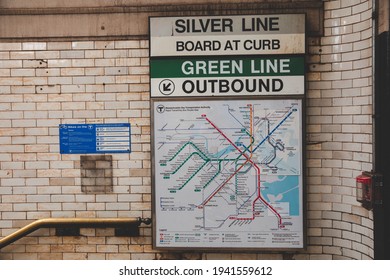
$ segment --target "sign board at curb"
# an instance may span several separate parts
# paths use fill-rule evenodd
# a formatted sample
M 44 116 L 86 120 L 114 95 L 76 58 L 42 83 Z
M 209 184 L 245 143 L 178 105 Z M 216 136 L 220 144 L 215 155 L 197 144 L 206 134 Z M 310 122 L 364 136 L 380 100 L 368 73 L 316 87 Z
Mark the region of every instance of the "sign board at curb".
M 209 17 L 205 16 L 191 17 L 150 17 L 150 57 L 175 56 L 244 55 L 285 54 L 300 54 L 305 53 L 305 14 L 282 14 L 280 15 L 257 15 L 223 16 L 215 16 Z

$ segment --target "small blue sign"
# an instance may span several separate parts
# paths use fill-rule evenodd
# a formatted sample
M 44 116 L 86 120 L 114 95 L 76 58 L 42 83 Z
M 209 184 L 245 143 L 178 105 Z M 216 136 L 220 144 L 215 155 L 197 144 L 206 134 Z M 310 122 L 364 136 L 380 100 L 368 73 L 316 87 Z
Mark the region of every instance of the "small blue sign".
M 78 154 L 101 153 L 131 153 L 131 131 L 129 123 L 120 123 L 116 124 L 59 124 L 60 150 L 60 154 Z

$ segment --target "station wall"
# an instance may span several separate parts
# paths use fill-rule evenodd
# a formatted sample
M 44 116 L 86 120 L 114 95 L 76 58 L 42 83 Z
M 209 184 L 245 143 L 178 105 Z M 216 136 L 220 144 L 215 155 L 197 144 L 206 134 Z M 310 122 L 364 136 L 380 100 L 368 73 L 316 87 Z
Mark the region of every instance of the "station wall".
M 84 34 L 74 38 L 65 32 L 44 37 L 28 36 L 21 31 L 14 31 L 21 36 L 11 37 L 13 28 L 3 28 L 0 35 L 0 236 L 4 237 L 36 219 L 51 217 L 144 217 L 151 217 L 151 157 L 149 67 L 149 44 L 147 34 L 134 26 L 112 37 L 99 21 L 99 27 L 86 28 L 95 32 L 91 38 Z M 152 230 L 150 226 L 142 226 L 139 237 L 115 237 L 113 229 L 83 229 L 78 237 L 56 237 L 53 229 L 42 229 L 0 250 L 0 259 L 369 259 L 373 258 L 373 227 L 372 212 L 365 209 L 355 200 L 355 177 L 362 172 L 372 170 L 373 141 L 372 136 L 372 0 L 294 1 L 301 13 L 306 6 L 313 9 L 313 2 L 323 2 L 323 20 L 319 25 L 310 12 L 307 41 L 306 108 L 306 187 L 307 249 L 299 252 L 241 252 L 157 251 L 152 249 Z M 113 154 L 113 191 L 102 193 L 84 193 L 81 188 L 80 167 L 80 154 L 59 154 L 59 136 L 58 125 L 62 123 L 128 123 L 132 125 L 132 152 L 128 154 Z M 17 9 L 7 0 L 0 20 L 12 18 L 12 24 L 17 24 Z M 266 3 L 258 9 L 258 13 L 283 13 L 283 0 L 273 6 Z M 216 1 L 206 12 L 200 8 L 183 14 L 213 14 L 226 13 Z M 168 15 L 182 15 L 179 11 L 170 10 Z M 141 9 L 133 9 L 128 13 L 141 13 Z M 140 25 L 147 26 L 146 16 Z M 54 15 L 46 15 L 49 23 Z M 247 10 L 232 11 L 245 14 Z M 38 34 L 44 34 L 41 25 Z M 135 36 L 125 32 L 138 32 Z M 295 11 L 290 5 L 288 12 Z

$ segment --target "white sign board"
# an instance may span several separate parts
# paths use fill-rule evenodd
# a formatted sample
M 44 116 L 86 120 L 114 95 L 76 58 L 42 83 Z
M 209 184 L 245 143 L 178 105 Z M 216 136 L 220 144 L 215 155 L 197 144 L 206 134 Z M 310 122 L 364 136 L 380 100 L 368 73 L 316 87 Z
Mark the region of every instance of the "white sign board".
M 300 54 L 305 53 L 305 14 L 287 14 L 283 15 L 256 15 L 234 16 L 209 16 L 187 17 L 150 17 L 150 57 L 173 56 L 246 55 L 281 54 Z
M 150 17 L 150 78 L 152 109 L 153 192 L 154 234 L 153 245 L 157 248 L 188 248 L 287 249 L 299 249 L 304 247 L 302 131 L 302 102 L 305 91 L 305 15 L 286 15 L 201 16 L 197 17 Z
M 195 58 L 155 58 L 150 61 L 151 93 L 151 97 L 204 97 L 213 96 L 217 97 L 236 96 L 267 96 L 274 95 L 278 96 L 295 95 L 304 95 L 304 58 L 301 56 L 275 56 L 273 57 L 255 56 L 249 57 L 219 57 L 213 58 L 209 57 Z
M 250 249 L 267 248 L 303 248 L 304 244 L 302 187 L 303 183 L 302 168 L 302 115 L 301 100 L 255 100 L 153 101 L 154 168 L 155 212 L 154 226 L 155 230 L 154 245 L 159 248 L 246 248 Z

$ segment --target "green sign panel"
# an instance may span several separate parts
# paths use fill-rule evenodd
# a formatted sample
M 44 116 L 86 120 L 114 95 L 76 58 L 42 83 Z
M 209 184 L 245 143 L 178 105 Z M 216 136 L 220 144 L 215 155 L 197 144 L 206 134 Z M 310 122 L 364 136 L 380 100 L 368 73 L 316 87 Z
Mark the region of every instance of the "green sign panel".
M 304 95 L 304 58 L 301 56 L 258 56 L 256 57 L 216 57 L 188 58 L 154 59 L 150 61 L 151 89 L 151 97 L 158 97 L 203 96 L 231 96 L 262 95 Z
M 184 59 L 180 58 L 170 59 L 154 59 L 150 61 L 151 72 L 150 74 L 152 79 L 157 78 L 178 78 L 201 77 L 220 77 L 253 76 L 300 76 L 304 75 L 304 57 L 268 57 L 223 58 L 201 58 Z

